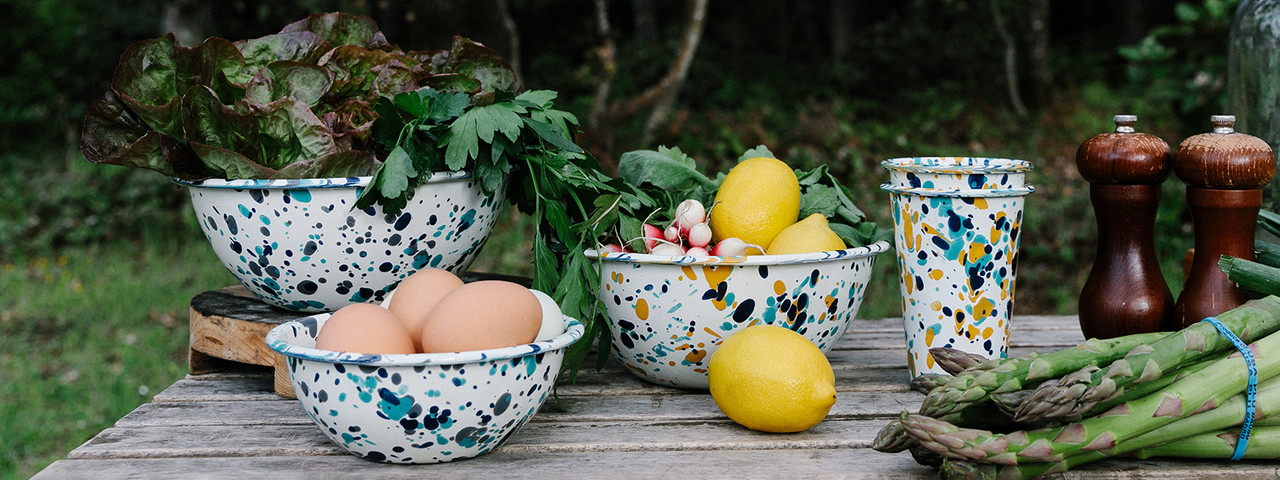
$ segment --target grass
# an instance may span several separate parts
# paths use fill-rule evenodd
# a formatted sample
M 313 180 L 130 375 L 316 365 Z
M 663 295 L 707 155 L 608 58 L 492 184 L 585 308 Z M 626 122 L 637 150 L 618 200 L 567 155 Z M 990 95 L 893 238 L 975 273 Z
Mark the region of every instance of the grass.
M 186 371 L 188 300 L 198 292 L 233 282 L 206 244 L 147 242 L 138 244 L 116 243 L 88 248 L 64 250 L 52 256 L 19 257 L 0 266 L 0 298 L 6 299 L 0 318 L 0 369 L 6 378 L 0 385 L 0 447 L 0 478 L 26 478 L 85 441 L 181 377 Z

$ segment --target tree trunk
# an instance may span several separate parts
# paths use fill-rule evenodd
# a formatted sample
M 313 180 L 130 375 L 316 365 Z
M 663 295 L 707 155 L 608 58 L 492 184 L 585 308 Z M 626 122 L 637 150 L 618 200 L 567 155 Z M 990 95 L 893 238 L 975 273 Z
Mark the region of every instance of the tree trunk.
M 1052 74 L 1049 56 L 1050 34 L 1049 30 L 1050 14 L 1049 0 L 1028 0 L 1026 4 L 1028 17 L 1027 43 L 1028 47 L 1028 67 L 1031 79 L 1031 86 L 1035 106 L 1039 108 L 1046 106 L 1050 97 L 1050 90 L 1052 86 Z
M 180 45 L 190 47 L 200 45 L 207 37 L 206 33 L 212 20 L 212 3 L 199 0 L 172 0 L 164 4 L 162 12 L 161 23 L 162 32 L 173 32 Z
M 522 83 L 523 77 L 520 58 L 521 54 L 520 40 L 517 25 L 510 11 L 507 0 L 497 0 L 497 5 L 503 24 L 503 26 L 508 38 L 509 48 L 507 59 L 509 64 L 515 72 L 518 84 Z
M 600 63 L 600 74 L 597 80 L 594 96 L 594 104 L 586 123 L 588 129 L 583 143 L 600 162 L 607 172 L 616 169 L 616 162 L 611 153 L 615 148 L 614 127 L 621 120 L 634 115 L 647 108 L 652 108 L 644 129 L 641 144 L 647 143 L 655 131 L 665 123 L 686 77 L 703 32 L 709 0 L 695 0 L 691 2 L 681 45 L 667 73 L 655 84 L 630 100 L 615 102 L 609 101 L 612 82 L 617 73 L 616 55 L 617 51 L 607 12 L 607 0 L 596 0 L 595 4 L 597 32 L 600 36 L 602 44 L 594 51 Z
M 642 145 L 647 145 L 652 139 L 654 132 L 665 123 L 687 76 L 688 70 L 700 41 L 705 23 L 705 18 L 709 0 L 695 0 L 691 6 L 685 33 L 680 49 L 670 71 L 654 89 L 659 91 L 659 96 L 647 122 L 642 137 Z
M 1026 117 L 1028 113 L 1021 96 L 1017 70 L 1017 50 L 1015 40 L 1008 30 L 1004 16 L 999 5 L 999 0 L 989 0 L 990 7 L 995 28 L 1004 45 L 1004 67 L 1008 94 L 1013 108 L 1019 117 Z
M 837 0 L 831 2 L 830 18 L 831 40 L 831 62 L 836 65 L 847 61 L 852 47 L 852 25 L 857 4 L 853 2 Z

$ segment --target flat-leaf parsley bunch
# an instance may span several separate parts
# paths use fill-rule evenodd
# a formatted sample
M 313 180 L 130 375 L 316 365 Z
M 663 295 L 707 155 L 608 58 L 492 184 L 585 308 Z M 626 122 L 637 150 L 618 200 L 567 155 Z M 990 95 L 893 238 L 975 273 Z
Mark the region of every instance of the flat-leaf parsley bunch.
M 593 291 L 600 283 L 598 268 L 581 253 L 596 246 L 596 240 L 615 229 L 621 218 L 631 220 L 638 215 L 648 215 L 657 207 L 654 198 L 623 180 L 605 176 L 598 163 L 571 140 L 579 122 L 573 114 L 552 108 L 556 93 L 548 90 L 531 90 L 517 94 L 502 90 L 481 94 L 426 88 L 382 99 L 375 107 L 380 116 L 373 126 L 373 136 L 387 157 L 357 201 L 358 209 L 377 203 L 390 213 L 403 209 L 417 187 L 437 171 L 470 171 L 487 195 L 504 188 L 507 201 L 540 221 L 533 242 L 533 288 L 550 294 L 565 314 L 584 322 L 584 339 L 570 348 L 564 365 L 572 377 L 597 338 L 607 333 L 600 318 L 603 308 Z M 607 351 L 597 356 L 602 363 L 607 357 Z M 601 348 L 608 349 L 609 341 L 602 341 Z

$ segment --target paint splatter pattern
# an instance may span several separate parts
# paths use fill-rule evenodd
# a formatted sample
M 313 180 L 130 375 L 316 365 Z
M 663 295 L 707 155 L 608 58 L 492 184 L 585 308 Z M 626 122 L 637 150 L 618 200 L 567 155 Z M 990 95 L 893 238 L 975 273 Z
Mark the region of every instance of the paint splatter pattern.
M 272 349 L 285 354 L 295 395 L 310 417 L 331 440 L 356 455 L 369 460 L 391 463 L 440 463 L 479 456 L 499 447 L 533 417 L 543 404 L 557 379 L 566 347 L 582 337 L 583 325 L 566 317 L 566 332 L 548 341 L 501 349 L 453 354 L 368 355 L 314 350 L 314 337 L 329 314 L 300 319 L 275 328 L 266 340 Z
M 925 179 L 908 170 L 900 177 L 905 184 L 883 186 L 892 196 L 897 258 L 901 280 L 902 306 L 911 377 L 924 373 L 942 373 L 927 350 L 934 347 L 951 347 L 993 358 L 1006 356 L 1018 261 L 1018 248 L 1024 198 L 1032 189 L 1022 184 L 1022 175 L 995 175 L 952 173 L 939 174 Z M 946 189 L 960 185 L 964 195 L 953 195 Z M 952 177 L 942 188 L 931 178 Z
M 239 282 L 266 303 L 300 312 L 332 311 L 352 303 L 381 301 L 401 280 L 421 268 L 443 268 L 459 274 L 467 269 L 492 230 L 502 199 L 502 187 L 492 196 L 481 195 L 478 184 L 465 173 L 438 174 L 420 188 L 399 215 L 383 214 L 380 207 L 352 209 L 360 188 L 368 184 L 368 177 L 327 179 L 280 180 L 213 180 L 187 185 L 198 220 L 215 253 Z
M 815 343 L 825 354 L 842 336 L 861 305 L 876 254 L 888 249 L 888 243 L 882 242 L 872 246 L 838 251 L 770 257 L 664 257 L 636 254 L 598 254 L 588 251 L 588 256 L 603 259 L 603 276 L 598 295 L 606 305 L 613 353 L 634 375 L 661 385 L 700 389 L 708 388 L 706 375 L 709 356 L 727 336 L 752 324 L 774 324 L 793 329 Z M 656 263 L 651 256 L 665 260 Z M 781 258 L 792 257 L 790 264 Z

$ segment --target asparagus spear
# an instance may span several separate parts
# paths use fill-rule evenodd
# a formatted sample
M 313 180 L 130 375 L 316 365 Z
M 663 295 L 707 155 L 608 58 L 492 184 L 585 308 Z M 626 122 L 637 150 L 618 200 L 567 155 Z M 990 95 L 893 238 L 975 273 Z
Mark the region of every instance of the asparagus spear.
M 1267 295 L 1273 295 L 1280 294 L 1280 268 L 1270 266 L 1257 262 L 1225 255 L 1220 258 L 1218 265 L 1220 270 L 1233 282 L 1247 290 Z
M 917 376 L 910 381 L 911 387 L 919 392 L 927 394 L 935 388 L 945 383 L 952 378 L 950 375 L 929 373 L 925 373 Z
M 1065 376 L 1058 380 L 1059 384 L 1065 386 L 1069 394 L 1060 397 L 1033 399 L 1035 391 L 1023 390 L 1019 402 L 1012 411 L 1011 416 L 1015 422 L 1031 425 L 1043 425 L 1049 423 L 1062 423 L 1078 421 L 1083 418 L 1099 414 L 1123 402 L 1142 397 L 1159 390 L 1178 380 L 1205 368 L 1213 362 L 1226 356 L 1229 352 L 1225 351 L 1216 354 L 1211 358 L 1193 363 L 1149 382 L 1133 384 L 1117 388 L 1110 397 L 1099 402 L 1083 404 L 1074 403 L 1075 388 L 1086 388 L 1091 375 L 1099 369 L 1095 367 L 1089 367 Z M 1009 401 L 1017 397 L 1006 394 L 1000 394 L 992 397 L 999 405 L 1001 401 Z M 1057 403 L 1062 401 L 1073 402 L 1067 405 Z M 1009 411 L 1007 406 L 1001 405 L 1004 410 Z M 1046 415 L 1046 411 L 1054 414 Z
M 1240 393 L 1215 408 L 1181 419 L 1124 442 L 1117 443 L 1113 449 L 1085 451 L 1065 458 L 1057 462 L 1023 462 L 1010 466 L 961 461 L 943 463 L 943 476 L 949 478 L 1031 478 L 1051 473 L 1062 472 L 1074 467 L 1113 456 L 1136 452 L 1141 459 L 1155 454 L 1155 447 L 1189 437 L 1205 435 L 1207 431 L 1215 434 L 1222 430 L 1240 425 L 1245 414 L 1246 395 Z M 1261 428 L 1280 429 L 1280 377 L 1275 377 L 1260 384 L 1255 399 L 1255 435 Z M 1246 455 L 1259 455 L 1263 444 L 1267 440 L 1251 440 Z M 1211 458 L 1230 458 L 1233 450 L 1222 457 Z M 1261 458 L 1276 458 L 1263 453 Z M 1190 457 L 1195 455 L 1172 455 Z M 1229 444 L 1234 448 L 1234 440 Z
M 1196 322 L 1195 324 L 1147 345 L 1136 348 L 1124 357 L 1114 361 L 1106 368 L 1090 372 L 1087 380 L 1070 374 L 1058 381 L 1047 381 L 1040 384 L 1030 398 L 1024 401 L 1023 406 L 1045 403 L 1057 408 L 1027 407 L 1027 413 L 1019 412 L 1020 421 L 1045 422 L 1072 418 L 1082 412 L 1091 410 L 1097 404 L 1115 398 L 1116 393 L 1133 384 L 1155 381 L 1168 372 L 1223 351 L 1234 348 L 1229 340 L 1218 332 L 1209 322 Z M 1252 300 L 1217 317 L 1220 322 L 1247 344 L 1280 330 L 1280 297 L 1270 296 L 1262 299 Z
M 991 394 L 1017 391 L 1095 363 L 1107 363 L 1121 357 L 1135 347 L 1157 341 L 1168 333 L 1144 333 L 1106 339 L 1090 339 L 1077 346 L 1041 355 L 992 360 L 985 362 L 957 375 L 941 387 L 936 388 L 927 395 L 920 409 L 920 414 L 938 417 L 959 411 L 971 405 L 987 401 Z
M 987 361 L 987 357 L 953 348 L 947 347 L 934 347 L 929 349 L 930 354 L 941 369 L 942 368 L 948 374 L 955 375 L 965 370 Z
M 1257 224 L 1274 235 L 1280 236 L 1280 214 L 1264 209 L 1259 211 Z
M 1259 240 L 1255 240 L 1255 244 L 1254 253 L 1255 261 L 1273 267 L 1280 267 L 1280 245 L 1275 244 Z
M 1154 457 L 1201 458 L 1210 459 L 1230 459 L 1234 454 L 1240 432 L 1240 428 L 1231 428 L 1187 437 L 1162 444 L 1140 449 L 1132 453 L 1136 458 L 1143 459 Z M 1260 426 L 1252 430 L 1242 459 L 1262 459 L 1273 460 L 1280 459 L 1280 426 Z
M 999 435 L 983 430 L 959 428 L 949 423 L 922 415 L 903 414 L 901 421 L 908 434 L 923 446 L 950 458 L 975 460 L 1010 465 L 1026 462 L 1059 462 L 1072 456 L 1091 451 L 1113 452 L 1121 443 L 1196 413 L 1206 411 L 1224 403 L 1244 390 L 1248 374 L 1243 357 L 1237 352 L 1150 395 L 1121 404 L 1102 414 L 1059 427 L 1045 428 Z M 1280 373 L 1280 333 L 1262 339 L 1250 345 L 1259 381 L 1269 379 Z

